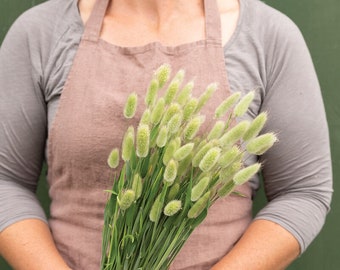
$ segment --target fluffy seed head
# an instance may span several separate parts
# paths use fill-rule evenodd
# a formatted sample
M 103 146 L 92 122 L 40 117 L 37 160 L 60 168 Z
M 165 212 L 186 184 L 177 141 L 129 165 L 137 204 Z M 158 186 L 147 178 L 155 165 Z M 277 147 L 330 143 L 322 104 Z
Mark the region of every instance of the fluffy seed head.
M 226 125 L 224 121 L 217 121 L 214 125 L 213 127 L 209 133 L 207 137 L 208 140 L 218 139 L 223 134 L 224 130 L 224 129 Z
M 257 155 L 261 155 L 267 151 L 267 150 L 273 146 L 273 145 L 277 140 L 277 138 L 274 133 L 268 133 L 261 135 L 249 141 L 248 145 L 247 143 L 246 149 L 249 153 Z
M 119 163 L 119 150 L 116 148 L 115 148 L 110 152 L 107 162 L 110 168 L 114 169 L 118 167 Z
M 145 157 L 147 156 L 149 151 L 150 137 L 150 131 L 149 126 L 145 124 L 140 124 L 137 130 L 136 143 L 136 153 L 138 157 Z
M 123 210 L 125 210 L 129 208 L 135 200 L 135 192 L 131 189 L 127 189 L 129 190 L 123 190 L 119 193 L 117 203 L 118 201 L 119 207 Z
M 175 152 L 180 146 L 180 141 L 179 144 L 177 139 L 177 138 L 172 140 L 167 144 L 164 155 L 163 156 L 163 163 L 164 165 L 168 164 L 168 162 L 172 159 L 173 155 Z
M 169 201 L 173 200 L 177 195 L 179 191 L 180 187 L 180 184 L 175 182 L 171 187 L 168 194 L 167 199 Z
M 182 123 L 182 121 L 183 117 L 182 112 L 178 112 L 180 113 L 176 113 L 169 121 L 167 126 L 168 128 L 169 133 L 174 134 L 178 131 Z
M 203 212 L 203 210 L 207 208 L 209 201 L 211 192 L 209 191 L 207 191 L 199 200 L 195 202 L 193 206 L 189 210 L 187 215 L 189 219 L 196 218 Z
M 203 158 L 199 164 L 199 168 L 204 172 L 208 172 L 209 171 L 214 167 L 217 162 L 219 158 L 221 153 L 221 149 L 218 147 L 213 147 L 205 154 Z
M 218 87 L 219 86 L 215 83 L 209 84 L 205 91 L 199 98 L 198 104 L 196 110 L 196 112 L 200 111 L 204 105 L 205 105 L 217 89 Z
M 168 80 L 170 76 L 171 70 L 171 69 L 170 65 L 166 64 L 164 64 L 160 66 L 155 73 L 155 75 L 158 81 L 159 87 L 160 88 L 162 88 Z
M 236 185 L 241 185 L 245 183 L 251 179 L 259 170 L 261 166 L 261 164 L 257 163 L 255 163 L 239 171 L 234 175 L 233 180 Z
M 141 175 L 140 177 L 139 173 L 136 173 L 134 176 L 132 185 L 132 189 L 135 193 L 135 200 L 136 200 L 141 197 L 143 187 Z
M 179 89 L 180 83 L 180 81 L 176 79 L 170 83 L 170 84 L 166 92 L 164 98 L 166 106 L 167 105 L 169 105 L 174 99 Z
M 145 97 L 145 104 L 148 106 L 153 106 L 157 97 L 157 95 L 159 87 L 159 83 L 157 79 L 152 79 L 148 88 L 147 93 Z
M 122 158 L 125 162 L 130 160 L 134 146 L 134 130 L 133 126 L 130 126 L 124 136 L 122 146 Z
M 243 121 L 242 121 L 232 128 L 219 139 L 221 145 L 225 147 L 231 146 L 231 145 L 235 144 L 238 140 L 242 139 L 243 135 L 245 134 L 248 129 L 250 124 L 249 121 L 245 120 Z
M 248 141 L 256 137 L 260 132 L 264 126 L 267 120 L 267 114 L 266 112 L 262 112 L 251 122 L 250 126 L 247 131 L 243 137 L 244 142 L 245 141 Z
M 172 185 L 177 175 L 177 172 L 178 164 L 175 160 L 171 159 L 166 166 L 163 177 L 165 182 L 169 185 Z
M 228 166 L 234 162 L 241 154 L 242 153 L 239 148 L 240 147 L 234 146 L 231 149 L 223 153 L 220 158 L 218 162 L 218 163 L 220 166 L 220 167 L 224 168 Z
M 194 138 L 205 119 L 203 116 L 196 116 L 188 122 L 184 129 L 183 134 L 183 138 L 188 141 L 188 140 L 192 140 Z
M 231 194 L 235 187 L 235 183 L 234 182 L 230 180 L 231 181 L 228 181 L 222 185 L 222 187 L 217 191 L 217 195 L 221 198 L 226 196 L 230 194 Z
M 192 90 L 194 86 L 194 84 L 191 80 L 191 82 L 187 83 L 180 92 L 177 97 L 176 101 L 182 106 L 184 106 L 191 96 Z
M 185 121 L 189 120 L 195 111 L 197 107 L 198 103 L 198 99 L 196 98 L 191 98 L 186 104 L 184 107 L 183 112 L 183 120 Z
M 201 147 L 195 155 L 194 155 L 192 163 L 193 165 L 193 167 L 198 167 L 201 161 L 205 155 L 213 146 L 214 145 L 210 142 L 206 144 L 201 146 Z
M 137 106 L 137 100 L 138 98 L 136 93 L 133 93 L 128 96 L 127 101 L 124 108 L 124 114 L 125 118 L 132 118 L 135 114 Z
M 241 95 L 241 93 L 239 92 L 235 92 L 235 93 L 231 95 L 226 99 L 216 108 L 215 112 L 215 116 L 216 118 L 220 118 L 224 116 L 231 108 L 239 99 Z
M 177 212 L 181 210 L 182 206 L 182 204 L 180 200 L 172 200 L 165 206 L 164 211 L 163 211 L 166 216 L 172 216 L 176 214 Z
M 231 180 L 232 180 L 233 176 L 241 169 L 242 165 L 242 163 L 240 162 L 234 162 L 233 164 L 227 167 L 222 169 L 219 174 L 219 180 L 221 183 L 225 183 Z
M 247 111 L 249 107 L 255 96 L 255 91 L 251 91 L 243 97 L 241 99 L 237 105 L 235 107 L 233 112 L 233 116 L 235 117 L 239 117 L 244 115 Z
M 162 212 L 163 204 L 163 202 L 161 200 L 161 194 L 159 194 L 156 199 L 151 208 L 151 210 L 149 214 L 149 219 L 153 222 L 157 222 L 159 219 Z
M 184 159 L 192 152 L 194 145 L 194 143 L 187 143 L 175 151 L 173 156 L 175 160 L 180 161 Z
M 151 123 L 155 125 L 159 123 L 163 115 L 164 110 L 165 106 L 165 103 L 164 98 L 159 98 L 154 108 L 151 113 L 150 119 Z
M 140 124 L 149 124 L 150 122 L 151 113 L 149 108 L 147 108 L 143 113 L 141 117 Z
M 164 147 L 166 145 L 167 141 L 168 134 L 168 130 L 167 126 L 162 126 L 158 134 L 156 141 L 156 145 L 160 148 Z
M 209 184 L 210 180 L 211 179 L 207 176 L 206 176 L 199 180 L 199 182 L 192 188 L 191 197 L 191 201 L 195 202 L 196 201 L 200 198 L 205 191 Z

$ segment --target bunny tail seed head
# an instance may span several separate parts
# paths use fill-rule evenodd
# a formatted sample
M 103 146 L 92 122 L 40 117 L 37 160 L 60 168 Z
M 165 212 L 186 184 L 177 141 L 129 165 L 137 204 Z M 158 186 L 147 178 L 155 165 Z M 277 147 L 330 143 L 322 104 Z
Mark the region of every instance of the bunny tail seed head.
M 149 86 L 147 93 L 145 97 L 145 104 L 150 107 L 151 106 L 153 106 L 156 100 L 159 87 L 159 83 L 157 79 L 152 79 Z
M 195 111 L 197 107 L 198 103 L 198 99 L 196 98 L 191 98 L 185 105 L 183 111 L 183 120 L 186 121 L 190 119 Z
M 149 151 L 150 135 L 150 131 L 149 126 L 145 124 L 140 124 L 137 130 L 136 143 L 136 153 L 138 157 L 145 157 L 148 155 Z
M 107 162 L 110 168 L 114 169 L 118 167 L 119 163 L 119 150 L 116 148 L 115 148 L 110 152 Z
M 251 179 L 259 170 L 261 166 L 261 164 L 259 163 L 255 163 L 239 171 L 234 175 L 233 180 L 236 185 L 241 185 L 245 183 Z
M 208 140 L 219 139 L 222 134 L 223 134 L 224 130 L 224 129 L 226 125 L 224 121 L 217 121 L 214 125 L 210 132 L 209 133 L 207 137 Z
M 226 99 L 216 108 L 215 112 L 215 116 L 216 118 L 220 118 L 224 116 L 231 108 L 239 99 L 241 95 L 241 92 L 235 92 L 235 93 L 231 95 Z
M 118 201 L 117 199 L 120 208 L 123 210 L 127 210 L 132 204 L 135 200 L 135 193 L 133 190 L 129 189 L 127 190 L 121 191 L 118 196 Z
M 186 158 L 192 152 L 194 145 L 194 143 L 187 143 L 175 151 L 173 156 L 175 160 L 180 161 Z
M 199 200 L 195 202 L 193 206 L 189 210 L 187 215 L 189 219 L 196 218 L 207 208 L 210 198 L 211 192 L 209 191 L 207 191 Z
M 156 145 L 160 148 L 162 148 L 166 145 L 167 141 L 168 134 L 168 130 L 167 126 L 162 126 L 159 132 L 156 140 Z
M 168 80 L 170 76 L 171 72 L 171 68 L 170 65 L 166 64 L 164 64 L 160 66 L 155 73 L 157 79 L 159 84 L 159 88 L 162 88 Z
M 122 159 L 126 162 L 130 160 L 134 146 L 134 130 L 133 126 L 130 126 L 124 136 L 122 146 Z
M 187 83 L 182 89 L 178 95 L 176 99 L 177 102 L 182 106 L 184 106 L 190 98 L 191 96 L 192 90 L 194 86 L 194 84 L 191 80 L 191 82 Z
M 178 164 L 175 160 L 171 159 L 166 166 L 163 177 L 165 182 L 169 185 L 172 185 L 177 175 Z
M 179 200 L 172 200 L 165 206 L 164 211 L 163 211 L 166 216 L 172 216 L 174 215 L 181 210 L 182 206 L 182 202 Z
M 248 93 L 248 94 L 241 98 L 241 99 L 237 105 L 235 107 L 233 112 L 233 116 L 236 117 L 240 117 L 244 115 L 247 111 L 249 107 L 255 96 L 255 91 L 252 91 Z
M 136 93 L 133 93 L 129 95 L 126 103 L 124 109 L 124 117 L 127 118 L 132 118 L 135 114 L 137 106 L 137 102 L 138 98 Z
M 190 120 L 185 127 L 183 133 L 183 138 L 188 141 L 188 140 L 192 140 L 196 135 L 205 119 L 204 116 L 201 116 L 199 115 Z
M 243 137 L 244 142 L 245 141 L 248 141 L 256 137 L 260 132 L 264 126 L 267 120 L 267 112 L 262 112 L 252 121 L 249 128 Z
M 132 189 L 135 193 L 135 200 L 139 199 L 142 193 L 143 185 L 141 175 L 140 177 L 139 173 L 136 173 L 134 176 L 132 185 Z
M 209 171 L 214 167 L 217 162 L 219 158 L 221 153 L 221 149 L 218 147 L 213 147 L 206 153 L 199 164 L 199 168 L 204 172 L 208 172 Z
M 155 125 L 159 123 L 163 115 L 164 110 L 165 106 L 165 103 L 164 98 L 159 98 L 157 102 L 151 113 L 150 119 L 151 123 Z
M 200 111 L 205 104 L 206 104 L 217 89 L 218 88 L 218 84 L 217 83 L 213 83 L 209 85 L 208 86 L 205 91 L 199 98 L 198 105 L 197 104 L 196 112 Z
M 261 155 L 265 153 L 268 149 L 272 147 L 273 145 L 277 140 L 277 138 L 274 133 L 268 133 L 261 135 L 249 141 L 250 142 L 246 145 L 246 149 L 249 153 L 257 155 Z
M 199 182 L 192 188 L 191 197 L 191 201 L 195 202 L 196 201 L 200 198 L 205 191 L 209 184 L 210 180 L 211 179 L 207 176 L 206 176 L 199 180 Z
M 249 121 L 245 120 L 240 122 L 237 125 L 232 128 L 219 139 L 221 145 L 225 147 L 228 147 L 234 144 L 239 140 L 241 139 L 248 129 L 250 124 Z

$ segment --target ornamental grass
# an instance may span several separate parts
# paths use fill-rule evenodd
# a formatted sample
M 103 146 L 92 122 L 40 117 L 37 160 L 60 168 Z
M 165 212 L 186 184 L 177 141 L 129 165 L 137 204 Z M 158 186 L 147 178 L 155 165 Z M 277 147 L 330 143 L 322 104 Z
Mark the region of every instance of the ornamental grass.
M 246 112 L 254 97 L 254 91 L 242 97 L 240 92 L 232 94 L 216 108 L 214 121 L 209 132 L 205 135 L 199 132 L 205 118 L 200 111 L 217 89 L 217 84 L 210 84 L 200 97 L 192 97 L 194 83 L 190 82 L 181 87 L 185 72 L 181 69 L 170 82 L 171 70 L 170 65 L 164 64 L 155 71 L 145 95 L 146 108 L 137 127 L 130 126 L 127 130 L 120 149 L 113 149 L 108 158 L 108 166 L 114 169 L 123 161 L 121 172 L 114 180 L 112 189 L 108 190 L 110 197 L 105 208 L 102 247 L 101 270 L 149 270 L 168 269 L 170 265 L 192 232 L 206 217 L 210 207 L 218 199 L 229 195 L 242 196 L 237 190 L 237 186 L 246 183 L 260 170 L 261 164 L 257 163 L 245 167 L 245 158 L 251 154 L 264 154 L 277 140 L 274 132 L 259 135 L 267 119 L 267 113 L 261 113 L 252 121 L 238 121 Z M 138 102 L 136 93 L 132 93 L 128 98 L 123 113 L 126 118 L 134 117 Z M 165 89 L 165 94 L 160 96 L 160 89 Z

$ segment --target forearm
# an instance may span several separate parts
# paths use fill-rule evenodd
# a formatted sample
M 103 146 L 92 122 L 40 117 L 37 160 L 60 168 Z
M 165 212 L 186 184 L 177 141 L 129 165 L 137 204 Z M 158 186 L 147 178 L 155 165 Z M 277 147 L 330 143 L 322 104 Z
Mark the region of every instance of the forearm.
M 262 220 L 256 220 L 251 224 L 242 237 L 232 250 L 210 270 L 245 270 L 249 269 L 254 270 L 279 270 L 284 269 L 299 255 L 300 251 L 299 243 L 297 241 L 290 233 L 280 226 L 270 221 Z
M 53 264 L 53 269 L 62 270 L 68 270 L 70 269 L 63 260 L 56 248 L 51 234 L 49 228 L 44 222 L 37 219 L 29 219 L 15 223 L 4 230 L 0 234 L 0 253 L 15 270 L 42 270 L 49 269 Z

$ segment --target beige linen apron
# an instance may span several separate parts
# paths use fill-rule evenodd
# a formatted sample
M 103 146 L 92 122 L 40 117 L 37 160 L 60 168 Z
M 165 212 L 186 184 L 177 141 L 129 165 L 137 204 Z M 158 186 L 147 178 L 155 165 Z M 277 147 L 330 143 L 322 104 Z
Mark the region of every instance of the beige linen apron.
M 206 39 L 173 47 L 164 46 L 157 42 L 137 47 L 119 47 L 100 39 L 101 28 L 109 0 L 98 0 L 88 22 L 68 78 L 65 84 L 56 116 L 49 134 L 48 147 L 49 152 L 48 177 L 50 186 L 51 208 L 50 226 L 58 249 L 71 268 L 75 270 L 99 270 L 101 254 L 101 235 L 103 220 L 103 212 L 107 197 L 104 191 L 112 186 L 112 172 L 108 167 L 106 161 L 112 147 L 120 147 L 124 132 L 130 124 L 136 125 L 138 120 L 127 121 L 122 115 L 123 107 L 128 94 L 133 90 L 138 94 L 139 100 L 143 100 L 152 72 L 163 63 L 169 63 L 175 72 L 181 68 L 186 70 L 186 80 L 194 78 L 195 85 L 194 95 L 198 97 L 210 82 L 218 82 L 219 90 L 204 112 L 209 120 L 220 101 L 229 95 L 229 88 L 221 39 L 220 17 L 215 0 L 205 0 Z M 176 259 L 171 269 L 207 269 L 228 252 L 244 231 L 251 219 L 251 199 L 234 196 L 216 203 L 211 210 L 206 221 L 196 230 Z M 243 186 L 242 191 L 250 196 L 251 192 L 249 186 Z M 136 115 L 139 117 L 144 109 L 141 105 Z

